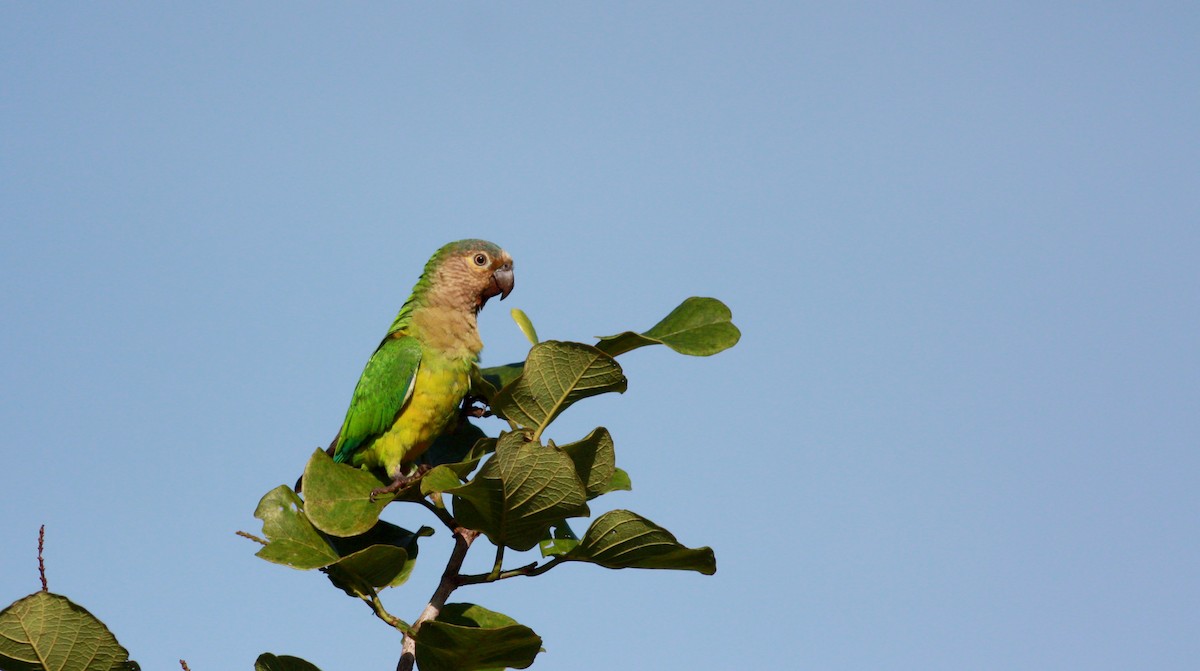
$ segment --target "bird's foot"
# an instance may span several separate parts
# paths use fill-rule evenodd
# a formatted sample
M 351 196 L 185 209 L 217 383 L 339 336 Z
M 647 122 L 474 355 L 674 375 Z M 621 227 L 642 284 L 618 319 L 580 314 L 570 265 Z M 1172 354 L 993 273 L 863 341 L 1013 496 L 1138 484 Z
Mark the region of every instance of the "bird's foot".
M 369 498 L 372 502 L 376 501 L 378 497 L 385 494 L 390 495 L 394 498 L 399 492 L 414 484 L 420 480 L 432 467 L 427 464 L 419 464 L 413 473 L 406 475 L 402 474 L 395 477 L 391 483 L 383 487 L 377 488 L 371 491 Z

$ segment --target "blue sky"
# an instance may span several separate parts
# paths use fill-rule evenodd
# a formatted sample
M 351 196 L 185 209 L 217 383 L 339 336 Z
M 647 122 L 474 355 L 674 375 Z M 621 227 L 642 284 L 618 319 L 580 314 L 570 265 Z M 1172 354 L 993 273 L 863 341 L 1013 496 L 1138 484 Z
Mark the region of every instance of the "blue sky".
M 988 6 L 947 3 L 717 3 L 288 5 L 6 4 L 0 7 L 0 333 L 1 421 L 9 446 L 0 486 L 0 602 L 37 590 L 36 529 L 46 523 L 49 584 L 104 619 L 144 668 L 249 669 L 260 651 L 299 655 L 326 669 L 394 669 L 400 641 L 365 608 L 329 587 L 323 577 L 266 564 L 234 530 L 259 530 L 251 515 L 261 494 L 296 477 L 310 452 L 334 434 L 360 370 L 432 251 L 449 239 L 487 237 L 516 258 L 516 292 L 481 315 L 485 365 L 522 359 L 527 347 L 506 310 L 524 308 L 545 338 L 580 339 L 650 326 L 689 294 L 724 299 L 744 334 L 738 347 L 710 359 L 685 358 L 657 347 L 623 356 L 630 391 L 577 405 L 548 432 L 561 443 L 606 425 L 635 489 L 603 498 L 592 509 L 631 508 L 718 555 L 717 575 L 572 567 L 455 593 L 531 625 L 546 641 L 534 669 L 683 668 L 923 669 L 1189 669 L 1200 656 L 1200 341 L 1200 10 L 1192 3 L 1016 3 Z M 445 562 L 446 533 L 427 539 L 412 583 L 385 596 L 393 613 L 415 619 Z M 411 528 L 432 519 L 392 508 L 385 517 Z M 468 565 L 490 566 L 490 553 L 476 550 Z

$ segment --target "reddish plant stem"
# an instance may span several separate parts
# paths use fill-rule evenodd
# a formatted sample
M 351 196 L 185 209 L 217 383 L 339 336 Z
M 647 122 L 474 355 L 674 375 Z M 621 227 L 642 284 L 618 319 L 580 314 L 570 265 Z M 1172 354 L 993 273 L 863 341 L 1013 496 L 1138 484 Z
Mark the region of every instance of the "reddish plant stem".
M 44 524 L 40 526 L 38 541 L 38 565 L 41 584 L 43 592 L 48 592 L 48 584 L 46 576 L 43 554 L 44 548 L 45 526 Z

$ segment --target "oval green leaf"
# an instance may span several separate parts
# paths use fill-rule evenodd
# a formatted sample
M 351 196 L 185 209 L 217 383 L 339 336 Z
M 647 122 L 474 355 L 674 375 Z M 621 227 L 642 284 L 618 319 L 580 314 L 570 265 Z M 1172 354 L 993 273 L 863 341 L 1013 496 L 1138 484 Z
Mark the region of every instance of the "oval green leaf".
M 253 516 L 263 521 L 263 533 L 269 542 L 255 554 L 265 560 L 303 570 L 325 567 L 338 559 L 338 554 L 315 528 L 304 514 L 302 501 L 292 489 L 285 485 L 281 485 L 262 496 Z
M 680 353 L 693 356 L 710 356 L 733 346 L 740 340 L 740 331 L 731 321 L 731 312 L 725 304 L 715 298 L 701 297 L 689 297 L 652 328 L 640 334 L 629 331 L 612 336 L 601 337 L 596 348 L 614 356 L 648 345 L 663 344 Z
M 673 534 L 643 517 L 627 510 L 615 510 L 597 517 L 578 545 L 563 557 L 569 560 L 584 561 L 615 569 L 628 568 L 692 570 L 711 576 L 716 570 L 715 556 L 711 548 L 705 547 L 694 549 L 688 548 L 679 543 Z
M 482 671 L 486 669 L 528 668 L 542 649 L 542 640 L 533 630 L 504 615 L 473 604 L 449 603 L 444 606 L 436 619 L 423 624 L 416 636 L 416 661 L 421 671 Z
M 107 626 L 83 608 L 63 596 L 47 592 L 38 592 L 15 602 L 0 612 L 0 669 L 7 671 L 138 671 L 138 663 L 129 660 L 129 652 L 120 645 Z
M 323 450 L 317 449 L 306 466 L 303 477 L 304 509 L 309 520 L 321 531 L 337 536 L 352 536 L 366 532 L 377 522 L 380 514 L 392 497 L 384 496 L 374 501 L 369 500 L 371 492 L 385 484 L 368 471 L 337 463 Z
M 508 419 L 535 431 L 533 436 L 536 441 L 547 425 L 573 403 L 584 398 L 612 391 L 624 392 L 628 386 L 619 364 L 608 355 L 594 347 L 580 343 L 556 341 L 545 341 L 532 348 L 520 376 L 501 390 L 492 401 L 493 409 Z
M 519 550 L 528 550 L 544 538 L 549 527 L 568 517 L 588 515 L 586 491 L 570 458 L 560 449 L 530 441 L 523 432 L 501 434 L 495 453 L 469 484 L 445 491 L 454 496 L 453 508 L 455 517 L 464 526 L 484 532 L 493 543 Z

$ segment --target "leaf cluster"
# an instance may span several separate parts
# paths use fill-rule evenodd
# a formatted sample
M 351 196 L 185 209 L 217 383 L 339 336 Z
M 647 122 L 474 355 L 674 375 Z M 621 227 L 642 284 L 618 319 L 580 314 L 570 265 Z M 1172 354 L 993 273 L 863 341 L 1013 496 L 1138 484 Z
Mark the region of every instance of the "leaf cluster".
M 733 346 L 740 336 L 725 305 L 712 298 L 689 298 L 651 329 L 599 338 L 595 344 L 559 341 L 539 342 L 531 320 L 517 309 L 513 318 L 533 344 L 525 361 L 476 371 L 471 392 L 510 426 L 493 438 L 465 419 L 425 453 L 422 477 L 387 500 L 372 495 L 388 479 L 380 474 L 335 463 L 323 450 L 314 451 L 304 470 L 301 494 L 282 484 L 263 495 L 255 511 L 265 538 L 239 533 L 260 543 L 259 558 L 296 569 L 322 571 L 336 589 L 367 604 L 376 616 L 406 636 L 400 669 L 418 664 L 423 671 L 465 671 L 529 667 L 542 648 L 539 635 L 507 616 L 470 603 L 447 603 L 447 598 L 457 587 L 539 574 L 568 563 L 588 563 L 612 569 L 634 568 L 687 570 L 709 575 L 717 569 L 711 548 L 687 548 L 666 530 L 631 510 L 613 510 L 595 518 L 580 538 L 571 529 L 570 520 L 590 516 L 589 501 L 613 491 L 632 489 L 629 474 L 617 467 L 613 436 L 603 426 L 561 447 L 543 436 L 548 426 L 575 403 L 600 394 L 626 391 L 628 381 L 614 357 L 640 347 L 661 344 L 686 355 L 707 356 Z M 44 590 L 19 600 L 0 613 L 0 669 L 7 671 L 79 670 L 136 671 L 138 666 L 99 620 L 66 598 Z M 412 531 L 380 519 L 383 509 L 395 501 L 426 507 L 454 537 L 455 547 L 441 581 L 423 613 L 412 624 L 387 612 L 380 597 L 384 589 L 405 585 L 419 556 L 419 541 L 435 533 L 427 525 Z M 463 557 L 477 538 L 486 538 L 496 549 L 494 569 L 482 575 L 461 575 Z M 311 663 L 295 657 L 265 653 L 256 660 L 255 671 L 319 671 Z M 505 570 L 505 550 L 526 551 L 540 549 L 541 561 Z

